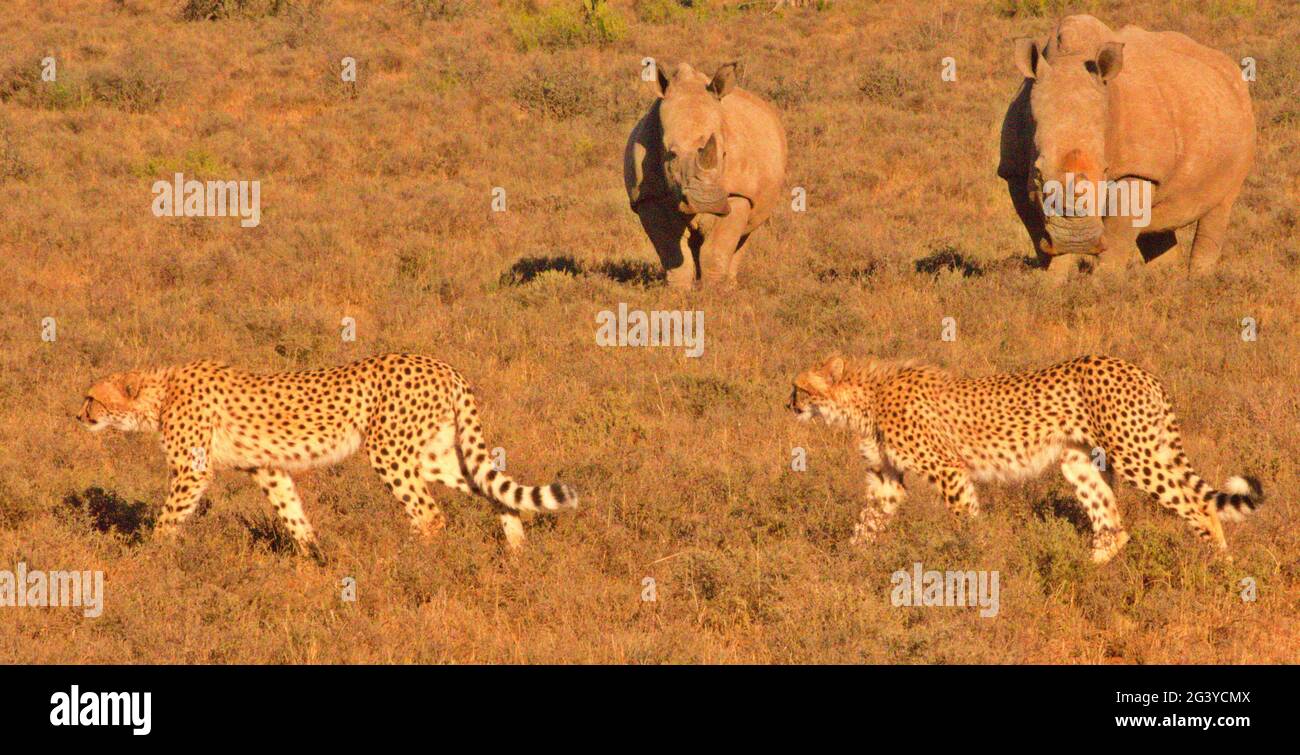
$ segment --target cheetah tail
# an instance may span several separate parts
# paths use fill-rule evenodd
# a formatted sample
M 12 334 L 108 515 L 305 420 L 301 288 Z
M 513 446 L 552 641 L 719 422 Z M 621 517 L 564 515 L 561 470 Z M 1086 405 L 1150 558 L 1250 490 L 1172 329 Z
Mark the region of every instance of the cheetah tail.
M 538 512 L 578 507 L 578 496 L 569 486 L 558 483 L 544 486 L 528 486 L 517 483 L 494 465 L 488 456 L 475 401 L 467 389 L 462 394 L 456 414 L 457 435 L 463 463 L 477 489 L 491 499 L 512 510 Z
M 1264 497 L 1262 487 L 1258 480 L 1252 477 L 1233 476 L 1227 480 L 1222 490 L 1214 492 L 1216 506 L 1220 518 L 1227 521 L 1240 521 L 1261 503 Z

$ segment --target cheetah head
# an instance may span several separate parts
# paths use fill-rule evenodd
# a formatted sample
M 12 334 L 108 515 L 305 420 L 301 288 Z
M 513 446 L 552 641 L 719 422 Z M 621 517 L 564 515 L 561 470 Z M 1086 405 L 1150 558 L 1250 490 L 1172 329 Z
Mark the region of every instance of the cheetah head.
M 836 354 L 820 366 L 802 372 L 795 378 L 789 407 L 795 414 L 798 421 L 809 421 L 818 418 L 831 423 L 841 418 L 841 412 L 834 394 L 837 385 L 843 378 L 845 367 L 845 360 Z
M 82 408 L 77 417 L 82 426 L 94 433 L 110 428 L 126 432 L 156 429 L 161 395 L 161 386 L 149 373 L 134 371 L 112 375 L 94 384 L 85 395 Z

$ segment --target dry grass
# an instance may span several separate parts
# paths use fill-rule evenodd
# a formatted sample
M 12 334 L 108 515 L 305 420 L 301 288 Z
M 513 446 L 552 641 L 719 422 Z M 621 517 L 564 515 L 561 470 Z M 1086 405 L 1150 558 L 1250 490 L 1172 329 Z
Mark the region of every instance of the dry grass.
M 1275 662 L 1296 660 L 1300 530 L 1294 525 L 1300 453 L 1296 222 L 1300 91 L 1300 14 L 1281 1 L 827 3 L 774 13 L 714 3 L 693 11 L 653 2 L 612 3 L 619 23 L 535 44 L 515 31 L 547 13 L 548 3 L 228 1 L 216 21 L 187 21 L 182 0 L 18 0 L 0 9 L 0 270 L 6 283 L 0 333 L 0 567 L 104 569 L 105 615 L 92 621 L 71 610 L 0 609 L 0 660 L 22 662 Z M 1181 523 L 1125 489 L 1120 500 L 1134 540 L 1109 567 L 1093 568 L 1060 479 L 986 491 L 986 518 L 957 524 L 922 484 L 880 546 L 861 553 L 846 544 L 862 497 L 862 472 L 843 434 L 794 424 L 783 407 L 792 375 L 831 350 L 928 359 L 968 375 L 1029 366 L 1092 351 L 1126 357 L 1160 374 L 1176 400 L 1192 458 L 1211 480 L 1249 470 L 1273 493 L 1266 509 L 1227 532 L 1236 563 L 1216 560 Z M 1223 272 L 1203 281 L 1157 270 L 1054 287 L 1021 265 L 1028 243 L 994 171 L 998 119 L 1018 84 L 1010 40 L 1048 27 L 1059 6 L 1090 9 L 1109 23 L 1180 29 L 1235 56 L 1258 58 L 1259 159 L 1237 208 Z M 152 438 L 83 434 L 69 418 L 92 378 L 133 365 L 212 357 L 268 371 L 323 366 L 390 349 L 431 353 L 460 367 L 478 387 L 490 441 L 508 448 L 510 472 L 527 483 L 562 478 L 584 494 L 576 516 L 532 522 L 528 551 L 514 561 L 501 552 L 495 517 L 480 503 L 449 494 L 450 529 L 432 546 L 409 541 L 400 509 L 360 460 L 300 477 L 300 487 L 332 563 L 324 569 L 288 554 L 261 495 L 243 475 L 223 474 L 178 545 L 150 543 L 147 518 L 165 496 L 166 474 Z M 652 96 L 637 74 L 644 55 L 704 66 L 742 58 L 745 84 L 781 105 L 790 132 L 790 185 L 808 188 L 808 212 L 780 211 L 755 240 L 737 292 L 667 290 L 620 183 L 624 138 Z M 151 182 L 179 170 L 200 177 L 262 181 L 262 226 L 243 230 L 234 219 L 158 219 L 149 214 Z M 958 609 L 893 609 L 888 575 L 919 560 L 930 568 L 999 569 L 1002 612 L 993 620 Z M 594 314 L 622 302 L 634 308 L 705 310 L 707 349 L 699 360 L 672 349 L 597 348 Z M 35 68 L 50 53 L 58 59 L 58 83 L 41 82 Z M 343 55 L 360 63 L 355 87 L 336 78 Z M 359 601 L 339 601 L 341 577 L 356 577 Z M 809 449 L 809 471 L 790 471 L 793 446 Z M 1239 579 L 1256 578 L 1259 601 L 1239 600 Z M 340 318 L 357 318 L 357 342 L 340 341 Z M 492 187 L 506 188 L 508 212 L 490 212 Z M 957 58 L 959 81 L 939 80 L 944 56 Z M 1239 338 L 1242 317 L 1259 321 L 1259 341 Z M 957 341 L 940 340 L 941 318 L 957 318 Z M 40 340 L 43 317 L 57 318 L 57 341 Z M 657 602 L 642 602 L 643 578 L 657 580 Z

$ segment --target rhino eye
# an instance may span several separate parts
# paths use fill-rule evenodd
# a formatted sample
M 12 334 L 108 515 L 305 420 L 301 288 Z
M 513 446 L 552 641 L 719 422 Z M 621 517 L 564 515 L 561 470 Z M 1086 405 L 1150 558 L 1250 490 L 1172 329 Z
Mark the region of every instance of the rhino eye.
M 676 153 L 672 150 L 666 150 L 664 157 L 664 161 L 674 161 L 677 157 Z
M 1089 60 L 1084 63 L 1085 69 L 1090 73 L 1094 75 L 1099 75 L 1099 70 L 1096 61 Z

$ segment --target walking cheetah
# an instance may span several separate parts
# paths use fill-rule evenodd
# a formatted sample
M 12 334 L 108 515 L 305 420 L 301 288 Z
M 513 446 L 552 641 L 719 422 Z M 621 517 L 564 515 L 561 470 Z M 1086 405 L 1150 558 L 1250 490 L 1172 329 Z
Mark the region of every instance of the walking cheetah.
M 290 373 L 252 374 L 209 361 L 117 374 L 100 381 L 88 390 L 78 420 L 92 432 L 112 427 L 122 431 L 160 431 L 170 473 L 170 491 L 156 529 L 172 535 L 193 512 L 218 467 L 229 467 L 250 473 L 265 493 L 301 551 L 321 560 L 316 538 L 289 473 L 337 463 L 364 445 L 371 464 L 391 493 L 403 503 L 414 533 L 429 538 L 445 527 L 445 518 L 426 483 L 435 482 L 489 499 L 497 510 L 509 547 L 518 548 L 525 539 L 519 513 L 577 507 L 577 495 L 565 485 L 530 487 L 517 484 L 489 462 L 474 396 L 466 380 L 451 366 L 425 355 L 393 354 L 372 357 L 339 367 Z
M 804 421 L 819 417 L 831 424 L 847 425 L 859 435 L 859 450 L 868 463 L 868 501 L 855 528 L 854 544 L 872 542 L 905 497 L 903 472 L 916 471 L 937 487 L 951 512 L 977 516 L 979 503 L 973 481 L 1021 479 L 1038 475 L 1049 465 L 1057 462 L 1092 523 L 1094 562 L 1108 562 L 1127 542 L 1112 488 L 1115 473 L 1178 513 L 1203 539 L 1212 540 L 1221 550 L 1227 547 L 1219 519 L 1237 520 L 1254 509 L 1263 496 L 1257 480 L 1232 477 L 1220 493 L 1194 472 L 1183 450 L 1177 424 L 1163 388 L 1154 376 L 1127 361 L 1103 356 L 1084 356 L 1035 371 L 962 380 L 938 369 L 911 362 L 866 361 L 852 364 L 837 356 L 795 378 L 790 408 Z

